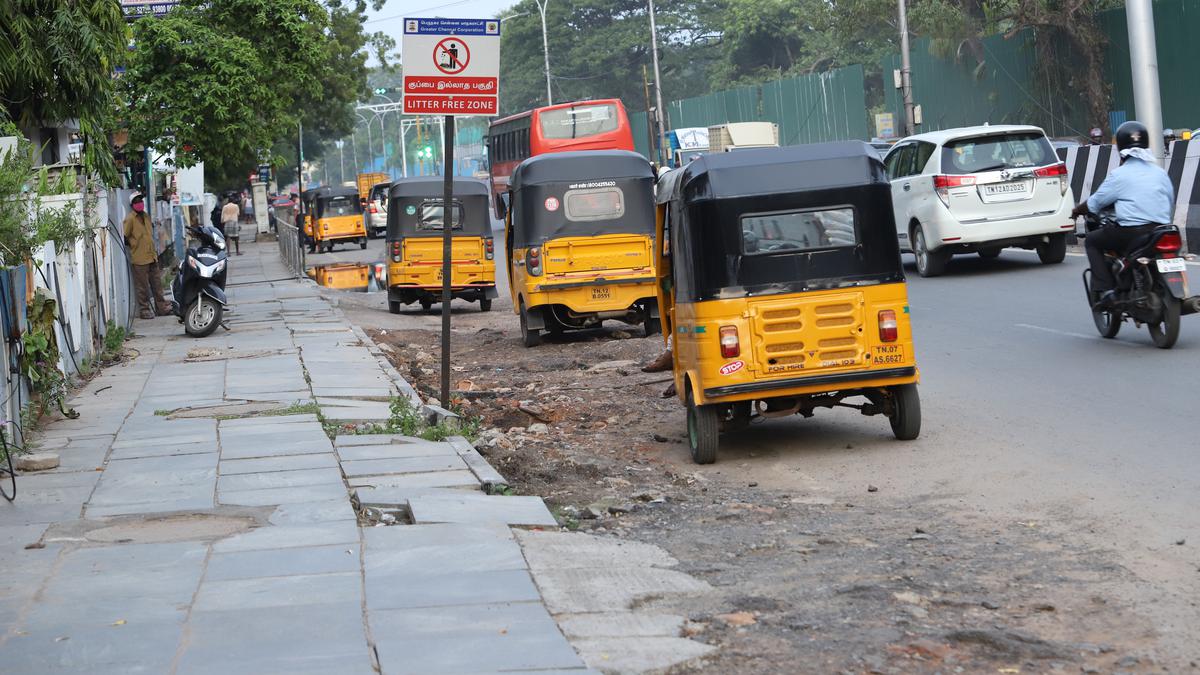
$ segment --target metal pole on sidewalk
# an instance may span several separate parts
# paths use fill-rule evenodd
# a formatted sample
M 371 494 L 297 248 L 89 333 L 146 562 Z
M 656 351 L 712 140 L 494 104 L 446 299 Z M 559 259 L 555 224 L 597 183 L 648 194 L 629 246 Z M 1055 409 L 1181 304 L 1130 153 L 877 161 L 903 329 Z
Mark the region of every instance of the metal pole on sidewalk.
M 451 115 L 444 119 L 443 170 L 444 179 L 443 196 L 442 304 L 441 365 L 441 403 L 443 408 L 450 410 L 450 356 L 451 342 L 450 337 L 451 315 L 452 233 L 456 212 L 453 206 L 453 181 L 454 125 Z
M 402 177 L 408 178 L 407 150 L 406 149 L 406 134 L 404 126 L 404 119 L 402 115 L 401 119 L 400 138 L 402 161 Z
M 299 125 L 298 144 L 298 211 L 300 218 L 294 223 L 297 227 L 298 253 L 298 265 L 294 271 L 298 279 L 302 277 L 305 267 L 305 240 L 304 223 L 305 219 L 304 202 L 304 193 L 305 187 L 303 172 L 304 160 L 303 137 L 303 126 L 301 121 Z
M 901 42 L 901 86 L 904 111 L 905 136 L 915 134 L 915 121 L 914 106 L 912 94 L 909 35 L 906 14 L 906 0 L 898 0 L 898 19 Z
M 1161 164 L 1165 156 L 1163 137 L 1163 128 L 1154 20 L 1151 0 L 1127 0 L 1126 5 L 1131 72 L 1133 84 L 1136 117 L 1150 132 L 1150 148 Z
M 546 106 L 553 105 L 552 98 L 550 66 L 548 54 L 548 36 L 546 18 L 546 13 L 549 0 L 534 0 L 538 7 L 541 19 L 542 35 L 544 58 L 544 72 L 546 83 L 547 101 Z
M 659 146 L 659 166 L 665 166 L 667 149 L 666 134 L 666 128 L 667 124 L 666 111 L 663 105 L 662 90 L 661 83 L 662 79 L 659 60 L 655 12 L 653 0 L 649 0 L 648 5 L 651 31 L 652 35 L 652 59 L 655 76 L 656 114 L 658 124 Z

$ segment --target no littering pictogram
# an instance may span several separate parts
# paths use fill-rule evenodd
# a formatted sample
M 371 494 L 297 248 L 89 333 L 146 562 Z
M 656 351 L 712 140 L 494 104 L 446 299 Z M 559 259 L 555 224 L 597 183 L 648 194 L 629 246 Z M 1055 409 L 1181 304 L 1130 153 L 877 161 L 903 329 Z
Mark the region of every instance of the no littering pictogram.
M 441 40 L 436 44 L 433 55 L 434 63 L 438 70 L 446 74 L 458 74 L 466 68 L 470 60 L 470 51 L 465 42 L 455 36 Z

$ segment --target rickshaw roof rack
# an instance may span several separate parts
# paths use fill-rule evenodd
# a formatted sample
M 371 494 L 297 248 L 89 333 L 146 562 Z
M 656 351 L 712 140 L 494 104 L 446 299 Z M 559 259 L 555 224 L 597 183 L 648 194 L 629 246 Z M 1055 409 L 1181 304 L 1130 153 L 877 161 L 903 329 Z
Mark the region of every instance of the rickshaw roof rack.
M 305 191 L 312 194 L 314 199 L 326 199 L 349 196 L 357 198 L 359 195 L 357 188 L 353 187 L 333 186 L 322 186 L 314 190 Z
M 392 182 L 389 192 L 390 197 L 424 197 L 437 198 L 443 196 L 444 184 L 444 176 L 425 176 L 399 179 Z M 453 183 L 453 192 L 455 197 L 468 196 L 486 196 L 490 193 L 487 184 L 477 179 L 469 178 L 454 178 Z
M 514 170 L 510 182 L 512 189 L 536 185 L 571 183 L 593 180 L 635 178 L 655 178 L 649 161 L 638 153 L 622 150 L 601 150 L 551 153 L 535 156 L 525 160 Z
M 682 168 L 664 175 L 659 187 L 660 201 L 673 198 L 685 198 L 693 200 L 746 197 L 759 195 L 873 185 L 889 185 L 882 162 L 874 149 L 863 141 L 840 141 L 836 142 L 772 148 L 749 149 L 703 155 Z

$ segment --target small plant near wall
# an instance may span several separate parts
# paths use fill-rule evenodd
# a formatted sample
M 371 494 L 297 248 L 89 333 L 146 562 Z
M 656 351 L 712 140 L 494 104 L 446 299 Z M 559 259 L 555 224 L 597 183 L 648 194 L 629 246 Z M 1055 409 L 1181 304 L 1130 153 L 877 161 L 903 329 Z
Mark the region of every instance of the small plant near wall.
M 59 352 L 54 330 L 56 301 L 40 288 L 34 295 L 28 307 L 28 329 L 22 337 L 21 371 L 28 381 L 33 399 L 27 412 L 27 423 L 34 423 L 54 406 L 67 418 L 79 417 L 76 410 L 65 407 L 65 400 L 68 390 L 68 380 L 58 366 Z

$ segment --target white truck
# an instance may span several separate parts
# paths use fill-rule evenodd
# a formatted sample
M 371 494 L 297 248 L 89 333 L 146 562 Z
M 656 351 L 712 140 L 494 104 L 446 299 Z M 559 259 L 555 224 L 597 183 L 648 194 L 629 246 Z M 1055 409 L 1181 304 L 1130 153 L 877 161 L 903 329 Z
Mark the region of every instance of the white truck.
M 779 147 L 779 136 L 778 125 L 771 122 L 740 122 L 711 126 L 708 131 L 709 152 L 724 152 L 748 148 L 771 147 Z

